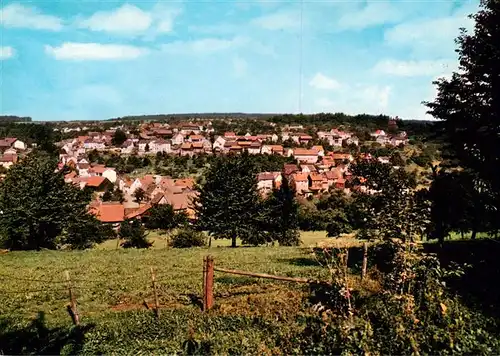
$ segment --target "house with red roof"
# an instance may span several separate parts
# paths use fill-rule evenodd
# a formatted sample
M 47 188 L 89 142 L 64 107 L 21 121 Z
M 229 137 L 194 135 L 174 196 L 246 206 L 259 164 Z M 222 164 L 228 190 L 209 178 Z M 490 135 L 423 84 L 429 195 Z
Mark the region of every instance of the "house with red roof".
M 90 212 L 95 215 L 97 219 L 103 223 L 110 224 L 119 224 L 125 220 L 125 210 L 124 206 L 120 203 L 116 202 L 102 202 L 96 206 L 90 207 Z
M 297 148 L 293 150 L 293 157 L 299 162 L 310 163 L 315 164 L 318 160 L 318 153 L 316 150 L 300 148 Z
M 308 193 L 309 193 L 309 185 L 308 174 L 306 173 L 297 173 L 299 172 L 291 174 L 291 177 L 290 181 L 291 185 L 295 190 L 297 195 L 304 195 Z

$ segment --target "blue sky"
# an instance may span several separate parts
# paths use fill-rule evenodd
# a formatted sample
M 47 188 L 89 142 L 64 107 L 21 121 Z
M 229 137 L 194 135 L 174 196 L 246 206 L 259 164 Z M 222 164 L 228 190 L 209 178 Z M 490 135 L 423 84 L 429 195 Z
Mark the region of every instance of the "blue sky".
M 478 1 L 449 0 L 403 1 L 343 1 L 311 0 L 267 1 L 249 0 L 121 1 L 117 0 L 95 1 L 76 0 L 8 1 L 1 2 L 0 35 L 0 113 L 32 117 L 36 120 L 86 120 L 138 114 L 201 112 L 334 112 L 388 114 L 410 119 L 428 118 L 420 101 L 432 99 L 435 91 L 431 83 L 436 77 L 449 75 L 457 66 L 454 41 L 460 27 L 473 28 L 467 15 L 477 11 Z

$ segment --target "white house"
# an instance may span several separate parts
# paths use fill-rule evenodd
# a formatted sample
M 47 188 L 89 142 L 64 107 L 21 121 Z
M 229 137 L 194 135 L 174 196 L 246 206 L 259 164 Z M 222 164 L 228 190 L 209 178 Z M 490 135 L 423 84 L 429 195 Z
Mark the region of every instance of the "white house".
M 83 147 L 86 149 L 97 149 L 95 150 L 104 149 L 105 147 L 105 143 L 101 141 L 98 141 L 90 139 L 85 141 Z
M 250 146 L 247 149 L 249 154 L 260 154 L 261 152 L 261 143 L 258 141 L 254 141 L 256 142 L 252 142 Z
M 150 152 L 157 154 L 155 153 L 161 152 L 170 153 L 171 151 L 171 146 L 170 141 L 160 139 L 152 141 L 149 143 Z
M 293 150 L 293 155 L 295 159 L 299 162 L 310 163 L 315 164 L 318 160 L 318 152 L 315 150 L 310 149 L 312 150 L 306 149 L 298 148 Z
M 225 138 L 222 136 L 218 136 L 214 142 L 213 145 L 213 149 L 223 150 L 226 142 L 227 142 L 226 138 Z
M 377 130 L 373 133 L 369 133 L 371 134 L 369 135 L 373 137 L 386 136 L 386 134 L 384 130 Z
M 149 148 L 149 150 L 151 150 L 150 143 L 150 141 L 146 140 L 140 140 L 138 143 L 138 151 L 141 152 L 146 152 L 146 146 L 150 147 Z
M 172 144 L 175 145 L 181 145 L 184 141 L 184 135 L 180 133 L 176 133 L 172 138 Z
M 27 148 L 26 142 L 25 144 L 23 141 L 16 139 L 16 140 L 13 144 L 13 146 L 15 149 L 24 150 Z
M 135 147 L 133 141 L 128 139 L 122 144 L 121 149 L 121 153 L 127 154 L 131 154 L 133 151 Z

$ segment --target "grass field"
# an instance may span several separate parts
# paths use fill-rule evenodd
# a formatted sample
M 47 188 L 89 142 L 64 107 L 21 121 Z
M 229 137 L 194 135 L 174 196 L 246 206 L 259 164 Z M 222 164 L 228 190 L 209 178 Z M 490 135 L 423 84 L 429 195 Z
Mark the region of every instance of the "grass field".
M 307 286 L 282 282 L 228 275 L 216 272 L 215 281 L 215 307 L 208 316 L 200 312 L 203 257 L 209 254 L 213 255 L 217 266 L 234 269 L 288 276 L 327 279 L 327 271 L 316 262 L 309 247 L 325 241 L 326 236 L 324 232 L 303 233 L 303 247 L 240 247 L 235 249 L 227 247 L 229 241 L 215 240 L 212 248 L 173 249 L 165 247 L 165 238 L 153 233 L 150 237 L 155 243 L 153 250 L 116 249 L 116 241 L 108 241 L 95 250 L 75 251 L 10 252 L 0 256 L 0 326 L 8 319 L 11 324 L 7 329 L 23 327 L 41 311 L 45 314 L 47 324 L 50 328 L 71 326 L 71 320 L 65 309 L 69 299 L 64 276 L 65 271 L 69 271 L 73 284 L 82 323 L 96 325 L 99 334 L 90 333 L 90 340 L 100 340 L 85 343 L 84 350 L 104 352 L 133 353 L 146 349 L 152 352 L 177 352 L 180 342 L 185 339 L 190 327 L 203 340 L 213 340 L 222 330 L 218 323 L 228 318 L 240 326 L 223 334 L 230 342 L 211 346 L 224 354 L 228 345 L 244 353 L 275 342 L 269 331 L 253 322 L 259 320 L 281 330 L 299 327 L 294 319 L 307 312 L 304 299 L 308 293 Z M 143 327 L 142 323 L 149 325 L 153 323 L 160 333 L 160 325 L 176 323 L 182 325 L 172 335 L 159 337 L 146 345 L 129 334 Z M 151 266 L 155 271 L 158 282 L 160 303 L 162 311 L 161 319 L 157 322 L 143 304 L 144 300 L 152 306 L 154 300 L 151 285 Z M 251 335 L 247 349 L 238 343 L 242 332 Z M 3 340 L 0 331 L 0 345 Z

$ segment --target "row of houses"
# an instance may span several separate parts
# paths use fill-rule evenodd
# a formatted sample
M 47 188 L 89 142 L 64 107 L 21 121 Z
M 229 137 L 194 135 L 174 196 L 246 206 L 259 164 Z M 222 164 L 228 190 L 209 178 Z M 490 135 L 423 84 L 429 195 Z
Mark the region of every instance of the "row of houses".
M 101 222 L 109 224 L 118 224 L 128 219 L 137 218 L 141 218 L 147 215 L 149 211 L 153 206 L 165 204 L 170 204 L 176 212 L 185 212 L 190 219 L 194 219 L 194 212 L 192 208 L 192 200 L 196 194 L 194 190 L 194 180 L 190 179 L 173 179 L 169 177 L 147 175 L 143 177 L 134 179 L 123 178 L 119 178 L 115 184 L 127 195 L 133 194 L 137 189 L 141 188 L 146 192 L 144 201 L 137 205 L 132 207 L 125 202 L 103 202 L 97 199 L 90 204 L 90 212 L 94 214 Z

